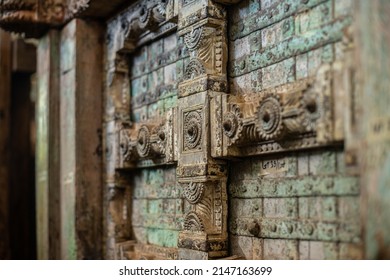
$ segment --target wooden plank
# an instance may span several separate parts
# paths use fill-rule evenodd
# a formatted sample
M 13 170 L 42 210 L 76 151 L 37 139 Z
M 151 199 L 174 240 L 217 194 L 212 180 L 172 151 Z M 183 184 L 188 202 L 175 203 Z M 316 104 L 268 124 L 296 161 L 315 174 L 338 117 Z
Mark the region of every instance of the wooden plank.
M 359 82 L 355 99 L 361 109 L 361 114 L 355 114 L 356 123 L 360 132 L 362 141 L 357 154 L 360 160 L 361 188 L 362 193 L 361 208 L 365 244 L 364 245 L 365 259 L 390 259 L 390 133 L 390 112 L 389 108 L 390 100 L 390 34 L 389 30 L 390 18 L 390 2 L 378 0 L 366 1 L 356 1 L 357 7 L 356 13 L 357 51 L 358 72 Z
M 72 20 L 62 31 L 61 37 L 60 90 L 61 160 L 61 242 L 63 259 L 101 259 L 102 243 L 102 199 L 101 176 L 102 172 L 101 143 L 102 113 L 102 63 L 103 59 L 102 40 L 103 32 L 101 26 L 91 21 Z
M 8 229 L 9 221 L 8 205 L 9 171 L 9 128 L 10 94 L 11 72 L 11 43 L 10 35 L 0 29 L 0 237 L 0 259 L 7 259 L 10 257 L 9 238 L 9 233 Z
M 57 31 L 52 30 L 45 36 L 40 41 L 38 48 L 38 87 L 36 110 L 37 133 L 36 156 L 36 191 L 37 213 L 37 227 L 38 259 L 60 259 L 60 215 L 59 154 L 59 136 L 60 132 L 59 125 L 59 35 Z
M 13 72 L 34 73 L 36 70 L 36 48 L 32 43 L 27 43 L 22 39 L 17 39 L 12 42 L 12 50 L 13 48 L 12 57 L 12 68 Z

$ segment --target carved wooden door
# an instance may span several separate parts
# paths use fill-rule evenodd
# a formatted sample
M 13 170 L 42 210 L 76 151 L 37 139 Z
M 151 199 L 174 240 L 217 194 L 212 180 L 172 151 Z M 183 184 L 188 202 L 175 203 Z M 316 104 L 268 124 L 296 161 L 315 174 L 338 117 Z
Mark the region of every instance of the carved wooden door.
M 359 192 L 357 177 L 348 175 L 344 160 L 344 131 L 350 128 L 350 112 L 343 109 L 353 106 L 350 90 L 352 78 L 349 68 L 351 48 L 347 30 L 351 22 L 350 5 L 328 0 L 292 1 L 242 1 L 238 4 L 225 6 L 239 1 L 217 0 L 137 1 L 108 22 L 106 109 L 105 143 L 107 150 L 105 179 L 108 185 L 107 240 L 108 256 L 120 258 L 213 259 L 233 256 L 248 258 L 350 258 L 361 254 L 357 204 Z

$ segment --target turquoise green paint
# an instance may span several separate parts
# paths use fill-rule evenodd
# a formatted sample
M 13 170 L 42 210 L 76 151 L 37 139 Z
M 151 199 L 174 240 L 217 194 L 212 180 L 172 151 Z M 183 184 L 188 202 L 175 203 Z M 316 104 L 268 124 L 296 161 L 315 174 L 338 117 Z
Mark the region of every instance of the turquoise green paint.
M 232 197 L 243 198 L 268 197 L 284 197 L 307 196 L 325 196 L 332 195 L 336 196 L 349 195 L 359 195 L 360 192 L 359 181 L 357 177 L 340 176 L 309 176 L 301 178 L 264 178 L 260 180 L 253 179 L 251 180 L 233 180 L 229 185 L 229 192 Z M 235 173 L 233 173 L 231 178 L 235 178 Z
M 365 257 L 370 259 L 383 258 L 390 259 L 390 225 L 389 221 L 390 213 L 389 207 L 390 189 L 390 158 L 389 154 L 390 148 L 389 136 L 390 132 L 386 124 L 380 132 L 374 130 L 375 124 L 383 120 L 389 121 L 390 85 L 389 81 L 390 71 L 390 38 L 388 30 L 390 22 L 390 1 L 378 0 L 367 1 L 361 0 L 357 2 L 358 12 L 358 22 L 357 29 L 360 35 L 358 43 L 360 54 L 363 82 L 361 102 L 364 109 L 361 123 L 365 145 L 361 157 L 364 161 L 362 180 L 362 187 L 365 201 L 363 210 L 365 241 Z
M 36 185 L 37 225 L 37 249 L 38 259 L 49 259 L 49 245 L 48 208 L 49 204 L 48 189 L 49 180 L 48 167 L 48 155 L 49 141 L 48 137 L 49 129 L 49 98 L 50 74 L 47 63 L 38 64 L 38 92 L 36 108 L 36 123 L 37 127 L 36 136 Z M 49 36 L 45 36 L 40 40 L 38 48 L 38 59 L 46 60 L 50 51 L 50 40 Z
M 166 230 L 154 229 L 148 229 L 147 234 L 148 238 L 148 242 L 151 244 L 167 247 L 177 247 L 177 242 L 179 234 L 179 231 Z
M 76 222 L 76 209 L 75 200 L 77 184 L 76 181 L 76 172 L 75 168 L 76 164 L 76 134 L 75 136 L 76 128 L 75 124 L 76 112 L 76 33 L 76 25 L 77 21 L 73 20 L 62 30 L 61 37 L 60 61 L 61 85 L 60 103 L 61 145 L 61 236 L 62 258 L 67 259 L 77 259 Z
M 242 22 L 242 21 L 232 25 L 230 28 L 230 39 L 235 40 L 243 37 L 257 30 L 262 29 L 282 20 L 297 13 L 316 6 L 321 3 L 329 1 L 330 0 L 310 0 L 306 5 L 300 1 L 292 0 L 287 0 L 285 1 L 278 1 L 277 6 L 268 8 L 265 11 L 261 10 L 249 16 Z M 272 17 L 269 16 L 272 12 Z
M 293 57 L 334 42 L 341 40 L 343 35 L 343 29 L 351 24 L 351 18 L 342 18 L 317 30 L 313 30 L 301 35 L 297 35 L 274 46 L 264 49 L 259 52 L 255 52 L 245 57 L 246 62 L 244 67 L 232 67 L 231 77 L 236 77 L 267 66 L 272 65 L 288 58 Z M 232 61 L 233 66 L 236 65 Z

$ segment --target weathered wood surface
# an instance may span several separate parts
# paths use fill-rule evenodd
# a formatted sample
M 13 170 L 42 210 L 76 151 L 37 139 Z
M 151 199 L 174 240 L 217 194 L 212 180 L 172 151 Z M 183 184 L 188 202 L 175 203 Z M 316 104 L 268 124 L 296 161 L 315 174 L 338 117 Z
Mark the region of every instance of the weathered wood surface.
M 59 114 L 59 36 L 58 32 L 53 30 L 40 40 L 38 48 L 38 76 L 36 112 L 37 131 L 36 168 L 36 184 L 37 218 L 37 239 L 38 259 L 56 259 L 60 258 L 60 177 L 59 157 L 60 146 L 59 139 L 60 135 Z
M 12 56 L 12 71 L 22 73 L 29 73 L 31 74 L 36 72 L 37 51 L 35 46 L 33 44 L 25 42 L 25 40 L 21 39 L 15 39 L 12 44 L 13 51 Z
M 388 196 L 388 81 L 389 71 L 388 4 L 384 1 L 289 0 L 221 1 L 196 0 L 190 1 L 70 1 L 68 7 L 81 16 L 107 19 L 105 71 L 100 64 L 103 57 L 97 29 L 86 22 L 72 21 L 63 29 L 61 37 L 61 233 L 63 258 L 96 258 L 102 252 L 100 246 L 92 248 L 102 237 L 87 230 L 103 231 L 106 258 L 219 258 L 229 254 L 258 259 L 321 259 L 388 258 L 389 226 L 387 222 Z M 92 153 L 99 145 L 97 138 L 99 121 L 103 121 L 104 167 L 93 166 L 100 161 Z M 100 111 L 101 86 L 92 81 L 100 81 L 105 73 L 104 111 Z M 104 228 L 96 221 L 103 214 Z M 104 170 L 101 184 L 99 170 Z M 99 192 L 104 191 L 102 203 Z
M 113 162 L 122 173 L 133 173 L 132 169 L 169 163 L 161 159 L 167 156 L 156 152 L 155 122 L 153 116 L 165 116 L 161 99 L 166 96 L 163 89 L 169 63 L 176 62 L 177 84 L 172 87 L 172 94 L 177 94 L 177 126 L 172 123 L 174 152 L 178 155 L 171 158 L 178 163 L 176 174 L 184 200 L 184 219 L 178 241 L 178 258 L 215 258 L 223 256 L 226 243 L 223 239 L 226 215 L 224 206 L 226 173 L 230 179 L 228 186 L 230 198 L 229 215 L 231 254 L 244 254 L 248 258 L 362 258 L 362 244 L 359 217 L 359 178 L 350 174 L 350 167 L 345 165 L 342 144 L 345 138 L 343 121 L 355 113 L 345 109 L 350 100 L 349 58 L 352 50 L 348 35 L 353 7 L 351 0 L 340 3 L 329 0 L 307 1 L 245 1 L 229 7 L 230 17 L 226 19 L 226 8 L 211 1 L 179 2 L 176 15 L 174 5 L 171 13 L 166 12 L 166 18 L 177 25 L 177 34 L 185 46 L 180 55 L 187 53 L 183 65 L 175 51 L 165 55 L 165 39 L 148 35 L 158 30 L 151 22 L 145 30 L 136 27 L 143 20 L 138 15 L 138 6 L 132 5 L 109 21 L 108 66 L 107 115 L 120 122 L 120 132 L 115 137 L 115 130 L 107 130 L 107 145 L 116 147 L 115 156 L 106 159 L 106 165 L 113 166 Z M 177 217 L 164 212 L 164 218 L 159 219 L 150 214 L 169 202 L 151 208 L 154 197 L 149 176 L 142 176 L 134 182 L 121 185 L 135 187 L 132 226 L 136 231 L 135 238 L 140 244 L 150 242 L 150 233 L 156 228 L 176 229 Z M 153 239 L 153 244 L 167 246 L 166 239 L 170 236 L 167 232 Z M 219 159 L 229 160 L 247 157 L 239 162 L 232 162 L 228 171 Z M 165 175 L 152 172 L 152 179 L 163 184 Z M 122 90 L 128 82 L 124 77 L 128 72 L 131 80 L 131 91 Z M 110 168 L 114 185 L 124 182 L 115 180 L 115 172 Z M 130 64 L 123 53 L 130 53 Z M 147 61 L 156 57 L 158 64 Z M 231 34 L 225 34 L 226 23 Z M 130 120 L 128 114 L 127 107 L 131 108 Z M 140 147 L 148 151 L 141 154 Z M 260 159 L 250 157 L 262 155 Z
M 61 257 L 65 259 L 96 259 L 101 258 L 102 244 L 102 192 L 101 183 L 102 155 L 101 145 L 102 111 L 102 56 L 103 48 L 102 43 L 103 33 L 100 25 L 92 21 L 73 20 L 61 31 L 60 78 L 60 124 L 61 134 L 60 138 L 61 148 L 60 156 L 61 178 Z
M 0 241 L 0 259 L 9 259 L 10 255 L 9 230 L 9 212 L 8 208 L 9 202 L 8 198 L 9 196 L 9 163 L 10 157 L 9 153 L 10 149 L 9 143 L 10 135 L 10 99 L 11 77 L 11 39 L 9 34 L 0 29 L 0 234 L 2 237 Z
M 388 1 L 375 0 L 373 1 L 357 1 L 357 23 L 356 28 L 357 36 L 356 45 L 359 50 L 356 60 L 360 62 L 357 69 L 360 81 L 359 95 L 357 100 L 362 109 L 356 120 L 356 127 L 361 134 L 361 141 L 358 152 L 358 157 L 361 162 L 360 166 L 363 208 L 362 216 L 365 246 L 365 257 L 371 259 L 390 259 L 390 139 L 390 83 L 388 78 L 390 74 L 390 35 L 389 31 L 390 17 L 390 5 Z

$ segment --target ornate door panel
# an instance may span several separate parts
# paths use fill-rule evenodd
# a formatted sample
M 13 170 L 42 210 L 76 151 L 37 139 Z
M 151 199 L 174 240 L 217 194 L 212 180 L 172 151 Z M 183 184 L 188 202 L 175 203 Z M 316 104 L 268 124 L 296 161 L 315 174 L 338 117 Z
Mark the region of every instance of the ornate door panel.
M 351 68 L 352 41 L 350 35 L 352 2 L 325 0 L 295 1 L 226 1 L 189 0 L 167 1 L 138 1 L 108 21 L 106 61 L 105 159 L 107 258 L 184 259 L 212 259 L 229 257 L 277 259 L 338 258 L 361 257 L 358 201 L 359 197 L 358 177 L 353 175 L 353 145 L 345 142 L 345 134 L 353 129 L 354 102 L 353 75 Z

